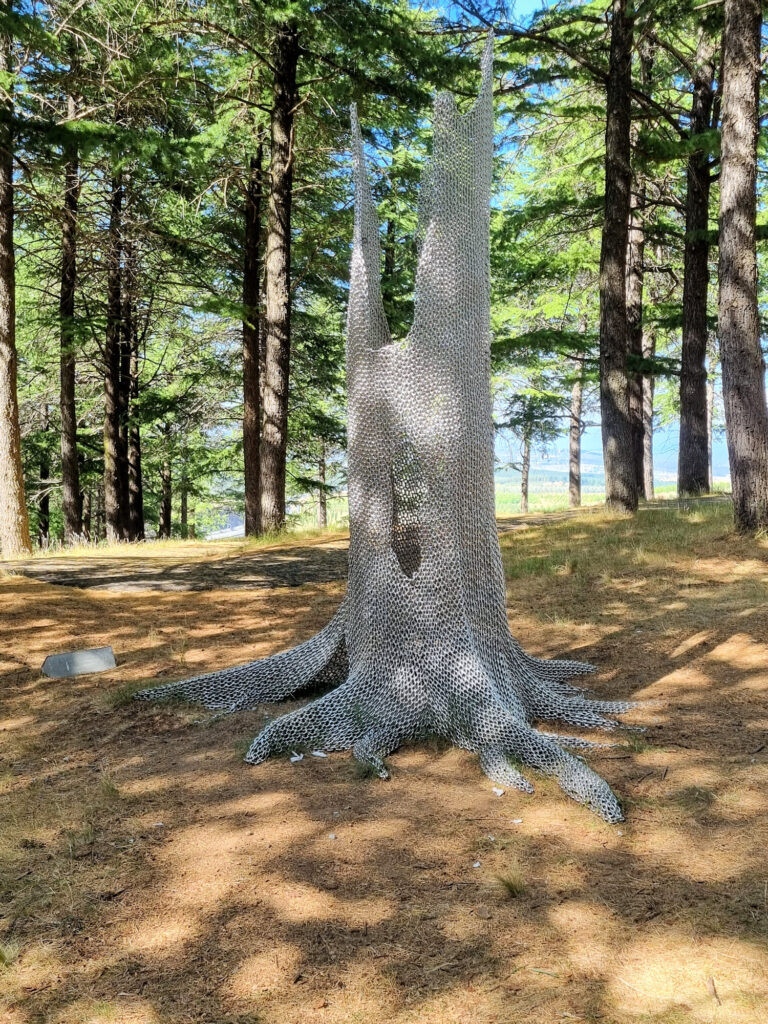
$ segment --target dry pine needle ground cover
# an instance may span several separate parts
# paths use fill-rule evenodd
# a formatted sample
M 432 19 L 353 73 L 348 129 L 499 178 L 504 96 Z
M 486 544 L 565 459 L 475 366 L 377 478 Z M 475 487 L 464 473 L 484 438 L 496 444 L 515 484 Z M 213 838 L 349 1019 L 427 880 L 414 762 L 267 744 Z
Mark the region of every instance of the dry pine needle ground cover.
M 131 688 L 268 654 L 302 640 L 326 622 L 342 596 L 343 583 L 266 590 L 211 590 L 196 594 L 75 590 L 11 575 L 0 580 L 0 872 L 0 1018 L 10 1024 L 182 1024 L 189 1021 L 216 1024 L 599 1022 L 606 1024 L 757 1023 L 768 1019 L 768 544 L 734 537 L 728 507 L 700 505 L 688 510 L 647 510 L 633 522 L 594 512 L 503 534 L 511 623 L 518 638 L 532 653 L 585 657 L 599 665 L 593 688 L 602 696 L 659 699 L 660 705 L 632 716 L 650 723 L 647 733 L 591 759 L 626 802 L 627 824 L 610 828 L 539 779 L 535 797 L 510 792 L 497 799 L 470 755 L 435 744 L 416 745 L 393 755 L 391 782 L 360 778 L 347 754 L 248 768 L 240 761 L 247 742 L 274 708 L 216 721 L 189 706 L 137 707 L 129 702 Z M 119 665 L 112 673 L 52 681 L 38 673 L 47 652 L 112 643 Z

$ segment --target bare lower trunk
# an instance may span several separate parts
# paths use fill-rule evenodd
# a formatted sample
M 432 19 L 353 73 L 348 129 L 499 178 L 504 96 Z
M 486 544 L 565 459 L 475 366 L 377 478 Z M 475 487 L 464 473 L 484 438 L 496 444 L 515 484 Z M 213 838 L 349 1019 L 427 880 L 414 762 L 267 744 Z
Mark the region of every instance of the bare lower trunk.
M 167 458 L 163 463 L 161 469 L 161 497 L 158 532 L 160 538 L 168 539 L 171 535 L 172 523 L 172 474 L 170 462 Z
M 638 159 L 638 166 L 633 169 L 627 255 L 626 286 L 628 368 L 628 395 L 635 477 L 638 494 L 642 494 L 644 487 L 644 425 L 643 412 L 645 372 L 643 367 L 644 303 L 647 186 L 645 171 Z M 641 81 L 644 89 L 651 91 L 650 79 L 653 61 L 651 48 L 641 44 L 639 57 Z M 639 125 L 632 125 L 630 135 L 632 149 L 636 152 L 640 135 Z
M 280 25 L 277 31 L 274 61 L 275 70 L 271 126 L 270 187 L 265 261 L 266 266 L 265 337 L 265 374 L 263 398 L 263 427 L 260 451 L 261 491 L 261 528 L 266 531 L 283 529 L 285 524 L 285 500 L 290 352 L 291 289 L 291 222 L 294 118 L 297 99 L 296 72 L 298 57 L 298 34 L 292 25 Z
M 82 521 L 82 535 L 89 541 L 92 537 L 92 493 L 90 488 L 81 493 Z
M 260 299 L 261 265 L 260 255 L 262 184 L 262 147 L 259 143 L 256 155 L 249 160 L 249 176 L 245 199 L 245 229 L 243 279 L 243 443 L 245 511 L 245 536 L 258 535 L 261 531 L 260 486 L 261 387 L 260 376 Z
M 646 185 L 644 175 L 637 173 L 631 202 L 627 262 L 627 331 L 629 371 L 628 376 L 628 395 L 632 440 L 633 461 L 638 493 L 642 493 L 643 483 L 643 386 L 644 376 L 639 367 L 642 363 L 644 263 L 645 237 L 644 219 L 646 200 Z
M 319 527 L 324 529 L 328 526 L 327 507 L 327 496 L 325 488 L 326 480 L 326 467 L 325 448 L 323 446 L 318 464 L 318 477 L 320 485 L 318 492 L 318 512 L 317 519 Z
M 607 95 L 604 225 L 602 235 L 600 271 L 600 401 L 607 504 L 631 513 L 637 509 L 638 495 L 628 391 L 627 370 L 628 339 L 627 334 L 626 273 L 631 183 L 630 155 L 632 22 L 627 9 L 627 0 L 612 0 L 611 38 Z
M 107 536 L 110 542 L 125 539 L 125 504 L 127 489 L 123 484 L 125 473 L 125 450 L 122 426 L 121 381 L 122 362 L 121 299 L 122 221 L 123 186 L 122 177 L 119 172 L 113 179 L 110 201 L 110 214 L 107 262 L 107 323 L 104 353 L 105 362 L 104 393 L 104 498 Z
M 726 427 L 736 527 L 743 532 L 768 528 L 768 423 L 758 309 L 755 224 L 761 15 L 761 0 L 725 0 L 719 247 L 719 328 Z
M 93 535 L 93 539 L 97 542 L 106 539 L 106 528 L 103 487 L 98 487 L 96 492 L 95 513 L 94 517 L 95 523 Z
M 185 469 L 182 473 L 180 485 L 180 534 L 183 539 L 187 539 L 189 535 L 188 518 L 188 482 Z
M 709 489 L 707 444 L 706 353 L 708 336 L 707 313 L 709 243 L 707 239 L 710 190 L 709 152 L 703 148 L 689 156 L 687 168 L 686 231 L 684 257 L 682 342 L 680 388 L 680 425 L 678 467 L 678 495 L 705 494 Z M 714 69 L 711 46 L 702 33 L 693 84 L 690 137 L 694 139 L 710 130 L 714 93 Z
M 569 507 L 581 507 L 581 453 L 583 386 L 582 378 L 578 377 L 574 382 L 572 387 L 569 424 Z
M 707 379 L 707 448 L 708 482 L 710 492 L 714 487 L 713 464 L 712 454 L 713 444 L 713 429 L 715 388 L 714 374 Z
M 644 373 L 643 378 L 643 495 L 646 501 L 654 500 L 655 495 L 654 484 L 653 444 L 654 416 L 654 400 L 655 378 L 652 373 Z M 655 358 L 656 336 L 654 327 L 648 327 L 643 333 L 643 358 L 647 363 Z
M 23 476 L 17 388 L 17 358 L 15 327 L 15 284 L 14 213 L 12 99 L 0 102 L 0 225 L 0 555 L 5 557 L 32 552 Z M 0 37 L 0 72 L 8 76 L 11 70 L 10 39 Z M 4 81 L 2 88 L 8 87 Z
M 75 392 L 76 372 L 75 304 L 77 275 L 77 223 L 80 186 L 78 154 L 76 143 L 71 141 L 68 145 L 67 160 L 65 166 L 59 314 L 60 318 L 60 390 L 62 510 L 65 543 L 74 543 L 82 532 L 82 515 L 77 442 L 77 425 Z M 71 121 L 76 114 L 74 98 L 70 97 L 68 103 L 68 115 Z
M 531 442 L 530 433 L 526 430 L 523 435 L 521 469 L 521 500 L 520 507 L 521 513 L 526 514 L 529 510 L 529 480 L 530 470 Z
M 50 529 L 50 460 L 48 454 L 47 447 L 44 447 L 41 456 L 39 468 L 40 476 L 40 494 L 38 508 L 38 543 L 41 548 L 48 548 Z M 49 428 L 49 414 L 47 403 L 44 407 L 44 430 L 47 435 Z M 48 443 L 44 439 L 44 445 Z
M 588 748 L 583 739 L 540 732 L 533 721 L 555 719 L 583 726 L 612 728 L 616 723 L 604 715 L 629 710 L 626 702 L 591 702 L 563 681 L 587 668 L 575 662 L 545 662 L 526 655 L 509 633 L 504 575 L 494 515 L 493 432 L 490 384 L 490 287 L 489 208 L 493 151 L 492 65 L 490 48 L 485 48 L 481 97 L 463 118 L 445 96 L 437 99 L 428 221 L 422 221 L 414 322 L 407 345 L 394 344 L 384 314 L 380 285 L 381 255 L 376 210 L 368 183 L 361 134 L 354 123 L 356 204 L 347 329 L 350 542 L 348 588 L 343 606 L 322 632 L 293 650 L 268 659 L 140 693 L 141 700 L 175 693 L 228 713 L 284 698 L 318 685 L 335 687 L 318 699 L 269 723 L 250 746 L 245 760 L 255 765 L 275 754 L 305 749 L 348 750 L 373 773 L 387 777 L 386 755 L 408 739 L 434 733 L 478 754 L 483 771 L 498 784 L 530 792 L 532 787 L 511 758 L 556 777 L 564 791 L 611 821 L 621 820 L 621 808 L 606 783 L 565 747 Z
M 131 540 L 137 541 L 145 539 L 142 461 L 141 448 L 141 428 L 138 410 L 138 402 L 140 394 L 139 365 L 139 342 L 134 313 L 131 324 L 130 391 L 128 446 L 128 483 L 129 523 Z

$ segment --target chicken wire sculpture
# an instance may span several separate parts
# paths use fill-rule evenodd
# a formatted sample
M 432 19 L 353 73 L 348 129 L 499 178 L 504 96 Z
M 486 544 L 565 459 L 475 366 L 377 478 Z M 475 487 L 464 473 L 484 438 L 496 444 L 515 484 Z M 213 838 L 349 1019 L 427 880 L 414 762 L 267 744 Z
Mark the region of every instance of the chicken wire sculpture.
M 526 654 L 510 634 L 505 607 L 505 583 L 494 513 L 493 435 L 490 384 L 490 301 L 489 226 L 493 147 L 492 40 L 488 41 L 482 60 L 482 87 L 473 109 L 461 116 L 451 95 L 439 94 L 435 104 L 433 155 L 423 182 L 413 328 L 404 343 L 393 343 L 382 307 L 379 226 L 367 176 L 363 145 L 355 110 L 352 115 L 355 182 L 355 221 L 347 328 L 350 550 L 347 598 L 328 626 L 307 642 L 278 656 L 141 692 L 143 700 L 177 695 L 227 713 L 285 699 L 322 684 L 333 687 L 325 695 L 267 725 L 251 744 L 245 760 L 255 765 L 275 754 L 304 748 L 347 749 L 379 775 L 387 778 L 384 757 L 404 741 L 435 733 L 478 755 L 483 771 L 497 784 L 531 792 L 533 788 L 510 760 L 556 776 L 562 789 L 612 823 L 622 819 L 619 803 L 606 782 L 564 747 L 586 749 L 595 743 L 538 731 L 531 722 L 555 719 L 584 728 L 613 728 L 617 723 L 607 716 L 628 711 L 630 703 L 590 701 L 565 681 L 593 669 L 580 661 L 541 661 Z

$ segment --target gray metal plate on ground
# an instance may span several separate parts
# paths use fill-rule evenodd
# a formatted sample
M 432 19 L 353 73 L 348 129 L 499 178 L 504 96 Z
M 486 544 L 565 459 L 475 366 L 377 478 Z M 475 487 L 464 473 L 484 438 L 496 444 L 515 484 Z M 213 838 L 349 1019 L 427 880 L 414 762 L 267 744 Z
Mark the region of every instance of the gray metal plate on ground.
M 83 650 L 47 656 L 42 666 L 42 674 L 52 678 L 70 677 L 82 674 L 104 671 L 116 667 L 116 663 L 112 646 Z

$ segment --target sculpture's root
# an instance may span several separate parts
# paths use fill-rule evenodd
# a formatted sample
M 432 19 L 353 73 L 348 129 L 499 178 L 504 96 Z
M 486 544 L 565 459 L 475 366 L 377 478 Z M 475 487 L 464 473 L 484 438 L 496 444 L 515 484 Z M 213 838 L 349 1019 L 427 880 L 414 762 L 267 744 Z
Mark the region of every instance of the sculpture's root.
M 494 746 L 487 746 L 480 749 L 479 758 L 481 767 L 486 776 L 501 785 L 520 790 L 531 794 L 535 791 L 533 785 L 516 769 L 511 764 L 508 757 L 503 748 Z
M 567 753 L 555 740 L 528 727 L 511 724 L 504 729 L 503 746 L 493 746 L 491 761 L 481 755 L 481 764 L 485 772 L 492 780 L 521 788 L 527 788 L 526 780 L 522 780 L 525 786 L 509 780 L 510 775 L 505 772 L 503 763 L 507 757 L 511 757 L 545 774 L 555 776 L 562 790 L 578 802 L 584 803 L 610 824 L 624 820 L 619 802 L 606 782 L 586 765 L 583 760 Z M 510 765 L 511 779 L 522 778 Z
M 374 716 L 361 698 L 359 680 L 354 674 L 340 686 L 302 708 L 282 716 L 269 723 L 255 739 L 246 755 L 245 761 L 252 764 L 258 764 L 275 754 L 294 749 L 312 747 L 331 751 L 349 749 L 377 725 Z M 395 743 L 388 749 L 393 749 L 398 744 L 397 733 L 390 727 Z
M 550 683 L 557 684 L 562 684 L 571 679 L 596 672 L 595 666 L 585 662 L 557 659 L 548 660 L 526 655 L 527 664 L 531 671 L 540 678 Z M 572 684 L 568 688 L 575 689 L 580 689 Z
M 580 737 L 564 735 L 537 730 L 540 735 L 553 740 L 560 746 L 564 748 L 587 751 L 591 750 L 616 748 L 620 744 L 614 743 L 602 743 L 585 739 Z
M 615 729 L 620 723 L 614 719 L 606 717 L 602 712 L 609 714 L 624 714 L 638 705 L 634 702 L 618 702 L 591 700 L 578 696 L 557 694 L 543 687 L 527 687 L 524 703 L 531 717 L 543 720 L 557 720 L 583 728 L 593 728 L 609 730 Z
M 609 786 L 579 758 L 562 749 L 567 746 L 585 750 L 602 745 L 575 737 L 541 733 L 528 724 L 519 724 L 492 694 L 492 689 L 478 694 L 476 708 L 459 734 L 448 723 L 436 724 L 426 707 L 403 707 L 386 685 L 371 686 L 371 676 L 352 676 L 341 686 L 302 708 L 274 720 L 256 738 L 246 756 L 248 763 L 258 764 L 274 754 L 304 748 L 328 750 L 352 749 L 355 758 L 382 778 L 389 777 L 383 758 L 408 737 L 413 738 L 433 729 L 469 749 L 478 751 L 482 769 L 497 784 L 531 793 L 534 788 L 511 761 L 556 777 L 563 791 L 578 801 L 586 804 L 610 823 L 622 820 L 621 808 Z M 613 723 L 596 714 L 590 723 L 610 727 Z M 611 710 L 618 710 L 618 703 L 608 702 Z
M 220 710 L 227 714 L 256 707 L 260 704 L 285 700 L 304 690 L 317 687 L 337 685 L 347 677 L 348 665 L 344 635 L 343 604 L 330 623 L 322 630 L 307 641 L 283 653 L 243 665 L 140 691 L 134 696 L 140 700 L 162 700 L 177 697 L 199 703 L 212 710 Z
M 271 721 L 252 743 L 245 760 L 254 765 L 277 753 L 305 748 L 329 751 L 348 749 L 367 770 L 384 778 L 389 777 L 384 758 L 404 741 L 434 732 L 463 747 L 478 752 L 484 774 L 501 785 L 532 793 L 533 787 L 510 760 L 556 777 L 562 789 L 579 802 L 584 802 L 609 822 L 622 821 L 620 805 L 608 785 L 577 756 L 566 753 L 565 747 L 583 751 L 606 745 L 575 737 L 536 731 L 530 723 L 535 720 L 557 720 L 584 728 L 610 730 L 620 724 L 608 715 L 621 714 L 638 705 L 630 702 L 589 700 L 563 679 L 592 672 L 592 666 L 572 661 L 541 661 L 526 655 L 510 637 L 508 676 L 496 684 L 470 656 L 457 666 L 457 677 L 425 688 L 379 679 L 377 665 L 349 674 L 344 635 L 344 606 L 326 628 L 301 646 L 265 660 L 139 692 L 139 700 L 180 696 L 226 713 L 284 699 L 322 683 L 336 688 L 304 707 Z

